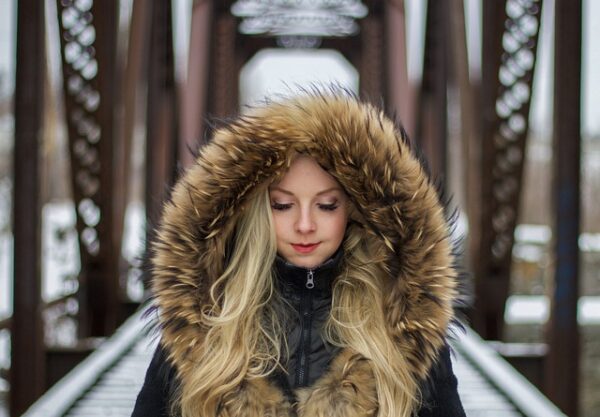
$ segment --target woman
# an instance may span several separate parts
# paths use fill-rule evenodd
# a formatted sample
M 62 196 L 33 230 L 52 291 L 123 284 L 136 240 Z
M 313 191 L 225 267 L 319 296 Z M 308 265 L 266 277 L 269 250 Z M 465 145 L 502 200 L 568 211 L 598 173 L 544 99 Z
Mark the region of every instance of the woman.
M 464 416 L 449 358 L 446 335 L 453 314 L 456 280 L 448 227 L 436 191 L 403 134 L 378 110 L 342 92 L 305 94 L 260 107 L 220 129 L 173 190 L 172 199 L 166 205 L 153 249 L 153 288 L 162 338 L 137 401 L 133 416 L 314 416 L 355 417 Z

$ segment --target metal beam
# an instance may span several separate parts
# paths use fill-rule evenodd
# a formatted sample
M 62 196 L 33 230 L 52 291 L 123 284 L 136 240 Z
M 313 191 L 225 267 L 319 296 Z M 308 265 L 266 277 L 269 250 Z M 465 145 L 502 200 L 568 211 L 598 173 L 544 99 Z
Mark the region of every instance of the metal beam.
M 16 75 L 14 99 L 14 115 L 15 119 L 13 165 L 14 172 L 13 219 L 14 253 L 13 310 L 11 329 L 10 409 L 13 416 L 21 415 L 44 391 L 45 369 L 41 290 L 41 237 L 40 166 L 39 162 L 42 133 L 44 102 L 45 46 L 45 13 L 37 0 L 22 0 L 17 7 Z
M 130 178 L 132 159 L 132 147 L 135 139 L 136 129 L 143 113 L 145 118 L 145 100 L 147 76 L 147 64 L 149 44 L 149 36 L 151 24 L 150 15 L 152 4 L 145 0 L 133 0 L 129 31 L 129 36 L 126 53 L 126 61 L 124 66 L 123 87 L 120 93 L 120 100 L 123 105 L 122 137 L 122 158 L 119 164 L 121 172 L 120 178 Z M 122 194 L 119 199 L 122 204 L 119 210 L 125 212 L 130 194 L 131 181 L 124 181 L 121 188 Z
M 222 4 L 219 9 L 215 4 L 213 15 L 214 29 L 212 33 L 212 52 L 210 61 L 209 101 L 208 108 L 210 116 L 227 117 L 238 112 L 239 102 L 239 73 L 242 63 L 238 61 L 237 44 L 238 38 L 236 18 L 229 13 L 229 9 L 224 9 Z
M 153 2 L 150 6 L 152 23 L 149 40 L 150 44 L 147 67 L 148 71 L 146 149 L 146 215 L 149 227 L 147 231 L 148 241 L 152 239 L 152 230 L 158 222 L 162 209 L 162 204 L 167 195 L 167 191 L 174 180 L 177 142 L 177 125 L 175 121 L 176 110 L 176 93 L 174 73 L 174 58 L 172 28 L 172 1 Z
M 480 177 L 480 186 L 478 203 L 481 217 L 477 219 L 478 225 L 476 239 L 471 239 L 472 257 L 476 263 L 474 268 L 475 282 L 475 310 L 473 320 L 473 326 L 484 339 L 500 339 L 500 328 L 504 320 L 499 314 L 503 308 L 497 294 L 504 294 L 508 288 L 508 281 L 495 275 L 489 276 L 489 268 L 490 248 L 493 237 L 493 230 L 489 226 L 493 211 L 492 177 L 487 167 L 493 166 L 495 151 L 492 137 L 498 129 L 499 122 L 495 107 L 500 82 L 498 78 L 498 72 L 501 64 L 503 25 L 506 19 L 506 0 L 482 1 L 482 58 L 480 100 L 480 154 L 481 158 L 477 170 Z
M 542 0 L 483 1 L 482 83 L 481 88 L 481 157 L 479 169 L 480 187 L 480 208 L 479 229 L 474 237 L 480 240 L 472 242 L 472 259 L 476 260 L 475 273 L 475 311 L 472 324 L 485 339 L 501 340 L 504 321 L 504 305 L 508 294 L 515 228 L 518 216 L 529 118 L 529 111 L 536 59 Z
M 57 0 L 58 18 L 61 30 L 61 49 L 63 61 L 63 83 L 70 149 L 74 200 L 77 210 L 77 228 L 79 236 L 81 261 L 79 297 L 79 336 L 104 336 L 112 333 L 117 327 L 120 292 L 119 275 L 122 217 L 122 205 L 118 198 L 124 193 L 116 189 L 122 187 L 122 178 L 117 179 L 115 173 L 121 158 L 116 126 L 118 80 L 117 75 L 117 43 L 118 3 L 111 1 L 92 3 Z
M 449 68 L 447 51 L 449 46 L 449 26 L 448 21 L 449 9 L 447 0 L 428 0 L 427 5 L 424 58 L 423 60 L 423 71 L 419 101 L 418 118 L 416 129 L 416 139 L 428 161 L 430 170 L 434 178 L 438 178 L 444 181 L 447 174 L 447 89 Z
M 582 1 L 555 0 L 555 36 L 554 109 L 553 127 L 554 137 L 554 194 L 553 198 L 555 214 L 555 283 L 552 301 L 549 340 L 550 349 L 546 368 L 549 397 L 567 414 L 574 417 L 578 416 L 579 360 L 580 339 L 577 318 L 577 309 L 579 293 L 579 247 L 578 242 L 581 212 L 580 208 L 581 136 L 581 83 Z
M 183 88 L 180 89 L 181 95 L 180 141 L 178 148 L 178 160 L 183 167 L 189 167 L 193 161 L 193 156 L 189 149 L 195 150 L 204 141 L 203 132 L 205 127 L 208 93 L 208 77 L 210 62 L 210 51 L 212 14 L 213 6 L 211 0 L 194 2 L 192 13 L 187 78 L 183 83 Z
M 381 12 L 374 7 L 366 17 L 360 20 L 360 56 L 357 68 L 359 73 L 359 88 L 360 96 L 375 103 L 379 103 L 383 95 L 383 83 L 385 71 L 384 64 L 384 45 L 385 29 Z
M 115 196 L 123 194 L 116 189 L 123 187 L 123 178 L 118 179 L 115 174 L 117 165 L 116 156 L 120 149 L 116 126 L 116 109 L 118 104 L 117 45 L 119 6 L 117 2 L 96 0 L 92 7 L 96 37 L 95 47 L 98 65 L 97 85 L 101 100 L 96 116 L 101 130 L 101 138 L 99 142 L 99 152 L 101 167 L 99 176 L 101 185 L 98 191 L 98 201 L 102 216 L 96 228 L 98 232 L 100 246 L 96 262 L 92 262 L 88 270 L 87 290 L 85 296 L 88 305 L 87 320 L 90 326 L 90 335 L 95 336 L 111 335 L 118 326 L 120 295 L 119 265 L 121 257 L 121 234 L 116 233 L 123 222 L 123 213 L 117 211 Z
M 478 139 L 477 125 L 480 116 L 475 101 L 475 90 L 474 83 L 471 79 L 467 43 L 464 0 L 449 0 L 450 15 L 450 58 L 452 70 L 452 76 L 450 81 L 458 91 L 460 107 L 460 126 L 457 133 L 460 138 L 461 147 L 459 150 L 461 158 L 459 163 L 462 169 L 455 171 L 461 176 L 462 184 L 463 210 L 466 211 L 469 224 L 469 232 L 467 242 L 469 246 L 466 252 L 466 264 L 471 269 L 475 261 L 473 249 L 477 249 L 476 244 L 479 240 L 480 199 L 480 149 Z M 472 307 L 472 288 L 469 288 L 464 295 L 466 304 Z
M 415 109 L 415 91 L 408 78 L 407 51 L 406 26 L 406 18 L 404 4 L 404 0 L 386 0 L 384 16 L 385 16 L 386 44 L 385 57 L 387 62 L 386 69 L 386 83 L 385 92 L 387 96 L 387 108 L 396 114 L 411 138 L 414 135 L 415 123 L 414 117 Z

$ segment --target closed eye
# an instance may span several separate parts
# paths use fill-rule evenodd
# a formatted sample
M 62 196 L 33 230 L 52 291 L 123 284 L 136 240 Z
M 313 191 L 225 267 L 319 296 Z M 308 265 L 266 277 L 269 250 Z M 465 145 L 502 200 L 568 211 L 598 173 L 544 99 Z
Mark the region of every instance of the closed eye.
M 332 211 L 336 210 L 339 206 L 337 202 L 336 203 L 326 204 L 318 204 L 318 206 L 321 210 L 328 211 Z
M 292 205 L 291 203 L 284 203 L 272 202 L 271 206 L 273 210 L 284 211 L 289 209 L 293 206 Z

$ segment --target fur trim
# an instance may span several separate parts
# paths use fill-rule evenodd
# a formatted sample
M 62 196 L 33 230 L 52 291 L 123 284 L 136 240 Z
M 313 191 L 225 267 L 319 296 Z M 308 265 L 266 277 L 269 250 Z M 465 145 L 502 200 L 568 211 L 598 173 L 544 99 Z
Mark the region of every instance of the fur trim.
M 299 417 L 372 417 L 376 415 L 378 410 L 377 394 L 373 374 L 367 360 L 349 351 L 345 350 L 334 360 L 328 373 L 324 375 L 311 387 L 298 390 L 297 394 L 298 402 L 292 406 L 279 390 L 261 378 L 246 381 L 239 389 L 223 400 L 219 412 L 219 417 L 253 417 L 257 416 L 280 417 L 287 417 L 295 414 Z
M 259 416 L 272 417 L 288 417 L 293 414 L 291 405 L 281 392 L 265 380 L 261 378 L 247 381 L 236 391 L 223 400 L 219 412 L 219 417 L 255 417 Z
M 346 94 L 338 93 L 308 94 L 255 109 L 215 132 L 212 141 L 202 149 L 196 161 L 174 188 L 171 201 L 166 204 L 156 240 L 153 246 L 153 287 L 163 334 L 162 340 L 180 375 L 185 375 L 191 367 L 190 360 L 202 346 L 204 331 L 200 326 L 200 307 L 207 299 L 208 289 L 223 270 L 228 239 L 250 193 L 263 188 L 285 172 L 294 153 L 299 152 L 313 156 L 345 189 L 357 210 L 369 244 L 381 246 L 386 254 L 385 270 L 389 271 L 390 287 L 386 300 L 386 312 L 390 333 L 402 350 L 416 379 L 424 379 L 444 342 L 448 324 L 453 316 L 452 301 L 455 297 L 456 273 L 453 267 L 449 230 L 438 195 L 423 166 L 415 156 L 405 135 L 381 111 Z M 346 352 L 335 360 L 331 371 L 313 388 L 299 392 L 301 398 L 321 398 L 316 402 L 300 401 L 298 409 L 301 415 L 367 416 L 374 414 L 373 389 L 366 381 L 372 380 L 366 362 L 354 359 Z M 279 410 L 259 415 L 287 415 L 286 406 L 273 396 L 261 395 L 264 405 L 253 405 L 249 394 L 236 405 L 247 404 L 247 409 Z M 327 413 L 315 409 L 323 403 L 333 404 L 334 397 L 336 406 L 329 406 Z M 263 384 L 255 380 L 248 385 L 247 390 L 259 389 L 253 384 Z M 344 407 L 357 408 L 351 412 Z
M 377 394 L 372 370 L 366 359 L 347 350 L 346 350 L 335 358 L 329 371 L 311 387 L 299 390 L 297 410 L 299 417 L 371 417 L 376 415 L 378 410 Z

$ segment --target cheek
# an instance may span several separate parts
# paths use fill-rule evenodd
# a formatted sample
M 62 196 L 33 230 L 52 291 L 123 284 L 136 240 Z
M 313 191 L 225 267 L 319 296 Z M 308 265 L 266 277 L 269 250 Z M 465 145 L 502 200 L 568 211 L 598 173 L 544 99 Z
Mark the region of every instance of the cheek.
M 274 212 L 273 219 L 273 224 L 276 237 L 279 239 L 284 236 L 285 236 L 286 232 L 287 224 L 285 218 L 285 216 L 281 216 L 280 213 L 277 213 L 277 216 Z
M 329 221 L 330 228 L 329 230 L 332 238 L 341 241 L 345 233 L 347 222 L 347 217 L 346 213 L 340 213 L 340 215 L 335 217 Z

